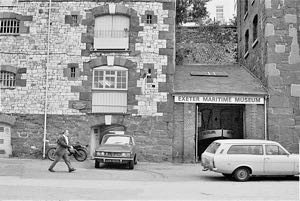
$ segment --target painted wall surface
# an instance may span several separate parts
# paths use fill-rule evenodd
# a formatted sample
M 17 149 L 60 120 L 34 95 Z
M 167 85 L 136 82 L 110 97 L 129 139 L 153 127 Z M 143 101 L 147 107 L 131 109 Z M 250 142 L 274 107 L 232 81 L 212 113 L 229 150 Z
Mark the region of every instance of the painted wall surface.
M 17 14 L 21 18 L 23 30 L 19 35 L 14 36 L 0 35 L 0 62 L 1 70 L 16 71 L 16 87 L 12 89 L 1 88 L 1 112 L 16 117 L 16 122 L 12 129 L 13 156 L 31 156 L 35 157 L 41 155 L 44 121 L 46 87 L 48 87 L 47 124 L 47 136 L 51 142 L 65 128 L 70 129 L 73 138 L 86 144 L 89 142 L 91 127 L 101 124 L 105 125 L 104 114 L 91 114 L 92 78 L 92 69 L 98 65 L 107 65 L 109 58 L 113 58 L 113 64 L 127 67 L 129 72 L 127 113 L 122 115 L 112 115 L 112 119 L 119 119 L 114 122 L 126 127 L 126 133 L 134 135 L 141 151 L 139 159 L 153 161 L 172 160 L 172 109 L 172 98 L 169 93 L 171 89 L 174 70 L 174 38 L 175 0 L 165 0 L 153 1 L 147 0 L 108 1 L 52 1 L 50 32 L 49 59 L 47 55 L 49 5 L 48 1 L 38 0 L 21 0 L 13 6 L 1 4 L 0 9 L 0 18 L 11 17 Z M 130 51 L 116 52 L 112 51 L 104 52 L 91 51 L 91 29 L 95 15 L 109 14 L 113 6 L 118 13 L 129 14 L 131 22 L 130 29 Z M 153 17 L 153 24 L 146 24 L 145 17 L 149 12 Z M 78 15 L 78 23 L 73 24 L 69 21 L 71 15 Z M 70 67 L 76 67 L 76 78 L 70 77 Z M 151 69 L 151 78 L 145 79 L 145 74 Z M 46 80 L 46 67 L 48 71 L 48 84 Z

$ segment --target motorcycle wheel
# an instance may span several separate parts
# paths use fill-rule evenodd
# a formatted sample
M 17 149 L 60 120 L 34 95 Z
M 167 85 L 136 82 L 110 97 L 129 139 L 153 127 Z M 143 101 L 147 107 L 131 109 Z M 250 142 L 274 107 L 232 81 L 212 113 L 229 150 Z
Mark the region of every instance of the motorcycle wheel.
M 54 147 L 50 148 L 47 150 L 47 151 L 46 155 L 49 160 L 54 161 L 55 157 L 55 154 L 56 148 Z
M 77 154 L 74 154 L 75 159 L 80 162 L 82 162 L 86 160 L 87 158 L 87 152 L 86 151 L 82 149 L 78 149 L 76 153 Z

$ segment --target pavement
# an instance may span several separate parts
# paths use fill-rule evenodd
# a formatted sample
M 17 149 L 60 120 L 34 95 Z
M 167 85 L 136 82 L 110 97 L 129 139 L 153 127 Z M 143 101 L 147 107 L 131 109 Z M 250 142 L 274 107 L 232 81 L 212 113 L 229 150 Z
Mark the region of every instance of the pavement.
M 289 178 L 284 177 L 260 178 L 254 178 L 247 182 L 237 182 L 228 180 L 220 174 L 208 171 L 204 172 L 200 164 L 188 164 L 158 163 L 138 162 L 134 170 L 130 170 L 125 166 L 104 166 L 99 169 L 94 169 L 94 160 L 88 160 L 84 162 L 80 162 L 72 161 L 72 165 L 76 168 L 75 172 L 69 173 L 66 166 L 63 162 L 59 162 L 55 168 L 56 172 L 52 173 L 47 170 L 52 161 L 47 160 L 10 158 L 8 159 L 0 159 L 0 200 L 240 200 L 299 200 L 299 177 Z

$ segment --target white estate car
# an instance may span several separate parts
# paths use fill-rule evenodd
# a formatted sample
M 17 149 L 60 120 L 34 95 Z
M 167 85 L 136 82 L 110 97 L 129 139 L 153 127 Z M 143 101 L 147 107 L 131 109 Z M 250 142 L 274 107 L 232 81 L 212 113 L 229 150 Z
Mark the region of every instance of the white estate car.
M 212 142 L 202 154 L 201 157 L 201 163 L 205 170 L 209 170 L 220 173 L 229 178 L 232 177 L 238 181 L 247 181 L 251 175 L 288 175 L 299 175 L 299 155 L 295 154 L 291 154 L 277 142 L 264 140 L 244 139 L 224 139 Z

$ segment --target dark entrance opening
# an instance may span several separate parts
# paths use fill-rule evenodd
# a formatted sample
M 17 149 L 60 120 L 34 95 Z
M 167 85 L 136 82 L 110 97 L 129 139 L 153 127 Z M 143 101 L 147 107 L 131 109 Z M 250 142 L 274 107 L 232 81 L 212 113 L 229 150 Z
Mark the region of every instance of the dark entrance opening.
M 197 142 L 197 155 L 200 162 L 201 158 L 201 154 L 203 153 L 210 143 L 217 139 L 227 139 L 225 138 L 239 139 L 243 138 L 244 134 L 243 135 L 244 128 L 243 119 L 244 105 L 217 104 L 197 104 L 197 120 L 196 124 L 197 130 L 196 136 Z

